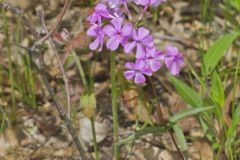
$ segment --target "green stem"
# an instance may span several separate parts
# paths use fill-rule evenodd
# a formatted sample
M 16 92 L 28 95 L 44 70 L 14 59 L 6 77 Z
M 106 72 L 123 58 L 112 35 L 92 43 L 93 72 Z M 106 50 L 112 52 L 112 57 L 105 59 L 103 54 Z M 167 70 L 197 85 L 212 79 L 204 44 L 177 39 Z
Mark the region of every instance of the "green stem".
M 116 56 L 114 52 L 112 53 L 111 54 L 111 86 L 112 90 L 111 94 L 112 104 L 113 123 L 113 127 L 114 141 L 114 160 L 119 160 L 119 156 L 118 139 L 118 121 L 117 104 L 117 94 L 116 77 L 116 73 L 115 68 L 116 70 L 115 56 Z
M 79 70 L 80 75 L 82 79 L 83 85 L 86 93 L 88 93 L 89 89 L 87 82 L 86 77 L 83 70 L 80 59 L 79 58 L 75 52 L 73 51 L 72 50 L 72 54 L 76 62 L 78 70 Z
M 97 143 L 96 133 L 95 128 L 95 124 L 94 117 L 92 117 L 91 119 L 91 123 L 93 138 L 94 148 L 95 156 L 96 160 L 99 160 L 99 151 Z
M 81 78 L 83 82 L 85 93 L 87 93 L 91 92 L 90 87 L 88 85 L 86 78 L 81 62 L 79 58 L 74 51 L 72 51 L 72 55 L 73 55 L 75 60 L 76 60 L 77 67 L 79 71 Z M 95 119 L 94 116 L 90 119 L 91 121 L 92 132 L 93 138 L 94 149 L 96 160 L 99 160 L 99 151 L 96 137 L 95 122 L 94 123 Z

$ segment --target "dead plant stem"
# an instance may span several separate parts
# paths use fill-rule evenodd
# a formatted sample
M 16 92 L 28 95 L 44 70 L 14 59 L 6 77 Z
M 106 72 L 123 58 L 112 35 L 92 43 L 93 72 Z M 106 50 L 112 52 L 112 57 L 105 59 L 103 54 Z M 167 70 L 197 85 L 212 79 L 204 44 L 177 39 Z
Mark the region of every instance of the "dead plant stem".
M 70 94 L 68 80 L 67 76 L 62 63 L 59 55 L 57 51 L 57 49 L 51 37 L 49 37 L 49 41 L 52 48 L 54 54 L 57 59 L 60 69 L 61 73 L 62 74 L 64 83 L 67 96 L 67 107 L 68 111 L 67 112 L 68 118 L 70 118 L 71 111 L 71 107 Z M 40 20 L 44 30 L 45 30 L 46 34 L 48 34 L 49 33 L 46 26 L 44 13 L 43 11 L 39 11 L 38 14 L 40 18 Z

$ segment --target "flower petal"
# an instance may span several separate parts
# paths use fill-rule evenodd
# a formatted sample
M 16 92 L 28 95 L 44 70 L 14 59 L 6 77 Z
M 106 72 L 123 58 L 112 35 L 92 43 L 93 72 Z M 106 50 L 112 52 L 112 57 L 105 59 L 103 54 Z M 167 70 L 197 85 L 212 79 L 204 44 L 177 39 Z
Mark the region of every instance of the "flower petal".
M 148 76 L 152 76 L 153 72 L 151 69 L 146 69 L 142 71 L 142 73 Z
M 118 36 L 114 36 L 112 37 L 108 40 L 106 45 L 108 49 L 111 49 L 109 50 L 114 51 L 118 48 L 121 41 Z
M 105 4 L 99 3 L 95 8 L 96 15 L 97 13 L 99 17 L 98 16 L 98 21 L 99 19 L 101 23 L 101 19 L 102 17 L 109 18 L 110 18 L 110 13 L 109 13 Z
M 102 17 L 106 18 L 110 18 L 110 14 L 107 10 L 105 11 L 100 11 L 100 13 L 99 13 Z
M 179 73 L 181 68 L 178 64 L 179 63 L 173 62 L 171 65 L 170 70 L 171 74 L 176 75 L 180 74 Z
M 156 60 L 152 59 L 154 60 L 150 60 L 150 64 L 149 62 L 151 70 L 154 72 L 158 71 L 161 67 L 161 65 L 160 61 Z
M 136 29 L 133 28 L 132 33 L 132 37 L 135 41 L 139 41 Z
M 143 74 L 142 74 L 138 72 L 135 74 L 134 82 L 137 84 L 140 84 L 145 82 L 146 80 L 146 79 Z
M 140 42 L 143 44 L 145 44 L 143 45 L 150 48 L 154 47 L 154 38 L 150 35 L 146 37 Z
M 165 0 L 151 0 L 150 4 L 151 6 L 156 7 Z
M 124 52 L 127 53 L 133 52 L 132 51 L 136 45 L 136 42 L 132 42 L 132 43 L 125 44 L 124 48 Z
M 87 21 L 91 23 L 89 24 L 91 24 L 95 23 L 98 19 L 98 17 L 96 13 L 93 13 L 93 14 L 87 17 Z
M 150 0 L 136 0 L 136 4 L 139 5 L 143 5 L 144 6 L 148 5 L 149 1 Z
M 89 48 L 92 50 L 96 50 L 99 45 L 100 41 L 99 37 L 97 37 L 91 44 L 90 42 Z
M 145 48 L 139 43 L 137 45 L 136 58 L 139 59 L 144 58 L 146 54 Z
M 149 57 L 154 57 L 154 53 L 155 54 L 157 50 L 156 47 L 150 48 L 146 47 L 145 50 L 146 48 L 146 56 Z
M 103 29 L 104 33 L 110 37 L 113 36 L 116 32 L 115 27 L 114 29 L 112 25 L 106 25 Z
M 98 15 L 97 18 L 98 24 L 101 25 L 102 25 L 102 17 Z
M 150 30 L 145 29 L 147 28 L 141 27 L 138 29 L 138 36 L 139 40 L 143 40 L 146 36 L 148 36 L 150 32 L 148 31 Z
M 129 37 L 125 36 L 122 36 L 122 39 L 121 43 L 124 48 L 125 46 L 128 42 Z
M 183 60 L 182 56 L 179 55 L 177 61 L 177 63 L 181 66 L 183 64 Z
M 123 20 L 123 18 L 119 17 L 112 19 L 111 22 L 114 26 L 116 31 L 120 31 L 122 26 Z
M 135 71 L 125 71 L 124 73 L 124 77 L 128 80 L 134 79 L 133 78 L 135 75 Z
M 90 27 L 87 31 L 87 35 L 90 36 L 97 36 L 96 30 L 96 26 L 93 25 L 91 26 Z
M 179 54 L 178 49 L 177 48 L 170 45 L 167 45 L 166 48 L 167 55 L 171 56 L 175 56 Z
M 100 46 L 98 50 L 98 51 L 102 51 L 104 43 L 104 42 L 103 38 L 102 41 L 99 37 L 100 41 Z
M 165 59 L 164 60 L 167 67 L 169 69 L 172 63 L 173 63 L 174 57 L 165 57 Z
M 130 23 L 128 23 L 124 25 L 122 29 L 122 35 L 125 36 L 130 36 L 132 32 L 132 24 Z
M 99 12 L 103 11 L 107 11 L 107 8 L 105 4 L 100 3 L 96 5 L 95 10 L 95 11 Z
M 137 69 L 135 68 L 135 64 L 132 62 L 126 62 L 125 64 L 125 68 L 132 70 L 133 70 Z
M 135 66 L 136 70 L 137 70 L 141 71 L 145 68 L 146 64 L 143 60 L 138 60 L 135 62 Z
M 164 52 L 158 51 L 153 55 L 151 56 L 154 57 L 155 60 L 164 60 L 165 57 L 163 53 Z

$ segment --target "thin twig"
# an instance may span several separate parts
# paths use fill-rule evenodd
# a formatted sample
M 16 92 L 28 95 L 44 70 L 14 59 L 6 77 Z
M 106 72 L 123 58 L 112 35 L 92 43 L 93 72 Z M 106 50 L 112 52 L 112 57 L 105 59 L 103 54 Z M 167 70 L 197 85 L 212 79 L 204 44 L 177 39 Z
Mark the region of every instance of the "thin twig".
M 67 76 L 62 63 L 60 57 L 58 53 L 55 45 L 51 37 L 48 38 L 50 39 L 48 39 L 52 48 L 54 54 L 57 59 L 60 69 L 61 73 L 62 74 L 64 83 L 67 96 L 67 107 L 68 111 L 67 112 L 68 118 L 70 118 L 71 108 L 70 94 L 68 80 Z M 39 17 L 44 30 L 46 33 L 47 34 L 49 33 L 47 29 L 44 17 L 44 13 L 41 9 L 41 11 L 38 11 L 38 15 Z
M 42 45 L 48 38 L 49 40 L 49 38 L 56 30 L 58 26 L 62 20 L 64 15 L 65 15 L 67 9 L 70 3 L 70 0 L 65 0 L 64 2 L 64 6 L 62 10 L 62 11 L 58 17 L 57 21 L 56 22 L 47 34 L 42 38 L 36 42 L 36 45 Z

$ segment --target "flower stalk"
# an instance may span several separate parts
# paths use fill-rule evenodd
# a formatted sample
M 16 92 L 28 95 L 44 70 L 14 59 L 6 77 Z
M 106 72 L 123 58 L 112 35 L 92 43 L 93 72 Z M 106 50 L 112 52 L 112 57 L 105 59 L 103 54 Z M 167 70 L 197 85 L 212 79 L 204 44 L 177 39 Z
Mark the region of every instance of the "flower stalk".
M 116 58 L 115 52 L 112 52 L 111 55 L 111 87 L 111 92 L 112 106 L 113 122 L 113 128 L 114 148 L 114 160 L 119 160 L 119 156 L 118 139 L 118 120 L 117 103 L 117 92 L 116 75 L 116 67 L 115 56 Z
M 95 126 L 95 116 L 94 112 L 95 108 L 94 107 L 96 106 L 90 106 L 91 108 L 89 109 L 88 107 L 88 113 L 90 114 L 87 114 L 89 119 L 90 119 L 91 123 L 92 132 L 93 138 L 93 142 L 95 155 L 95 159 L 98 160 L 99 160 L 99 151 L 97 142 Z M 91 92 L 87 82 L 86 78 L 81 62 L 79 58 L 73 50 L 72 55 L 73 55 L 75 60 L 76 60 L 77 67 L 79 71 L 84 87 L 84 91 L 88 98 L 89 98 L 88 100 L 90 101 L 93 100 L 88 97 L 89 96 L 93 95 L 89 92 Z

